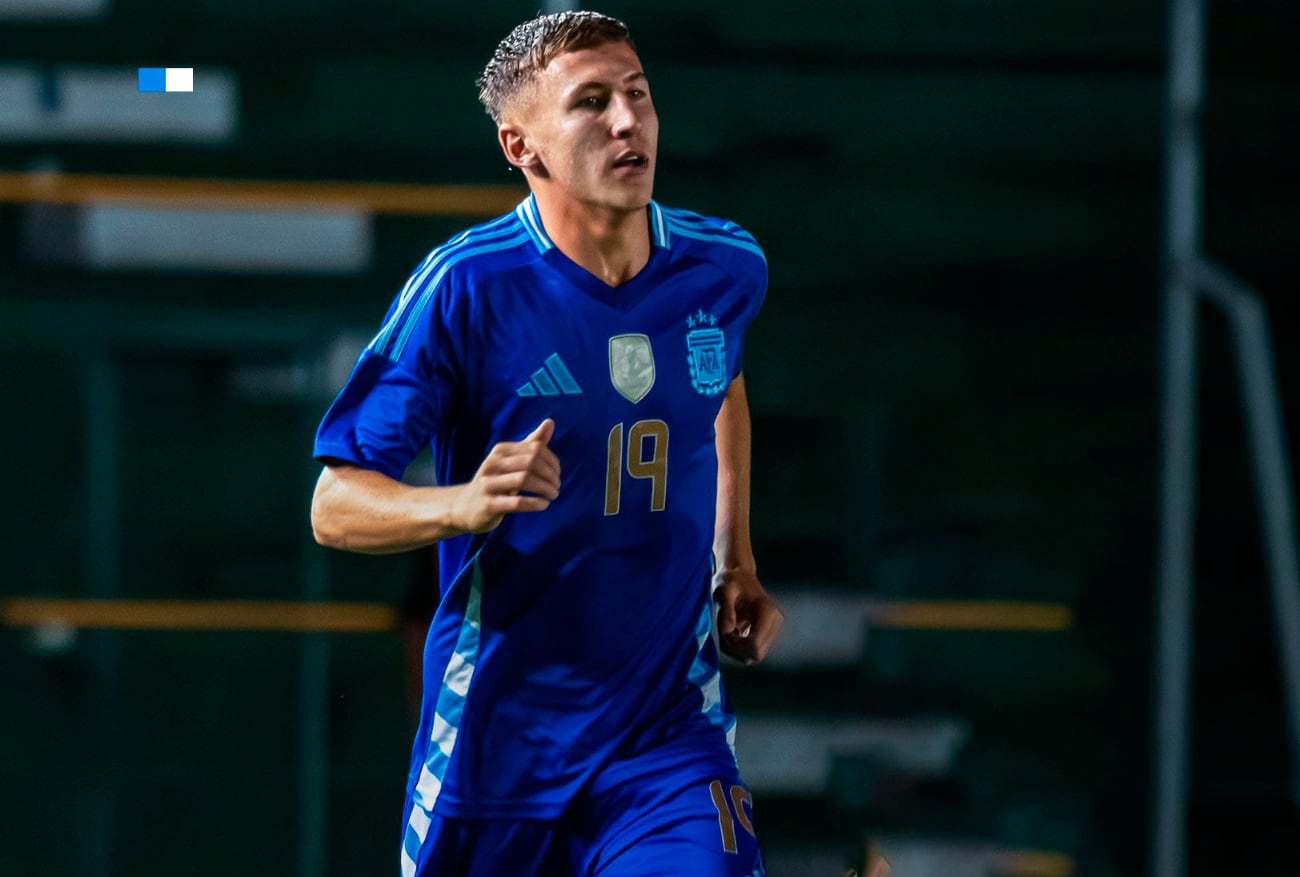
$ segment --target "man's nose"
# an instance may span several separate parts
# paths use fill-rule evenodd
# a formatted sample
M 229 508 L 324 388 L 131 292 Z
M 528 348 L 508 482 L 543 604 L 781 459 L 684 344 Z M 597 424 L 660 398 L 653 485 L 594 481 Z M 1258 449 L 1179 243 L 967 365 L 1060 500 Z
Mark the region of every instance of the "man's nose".
M 611 103 L 611 110 L 612 114 L 611 127 L 613 135 L 617 138 L 627 137 L 636 131 L 641 126 L 640 118 L 635 108 L 627 97 L 616 97 Z

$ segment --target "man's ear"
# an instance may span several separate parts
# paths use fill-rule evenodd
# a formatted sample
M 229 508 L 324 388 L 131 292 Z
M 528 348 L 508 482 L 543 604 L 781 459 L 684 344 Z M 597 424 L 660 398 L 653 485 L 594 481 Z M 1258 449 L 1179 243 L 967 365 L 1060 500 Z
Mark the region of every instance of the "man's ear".
M 513 166 L 522 170 L 534 168 L 540 164 L 540 159 L 528 140 L 523 130 L 514 124 L 507 123 L 501 125 L 498 130 L 499 141 L 507 161 Z

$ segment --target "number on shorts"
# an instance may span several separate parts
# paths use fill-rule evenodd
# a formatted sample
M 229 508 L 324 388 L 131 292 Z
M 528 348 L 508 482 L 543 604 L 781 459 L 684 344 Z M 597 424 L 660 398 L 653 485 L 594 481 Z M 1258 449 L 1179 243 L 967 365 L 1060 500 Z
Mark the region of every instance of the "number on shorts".
M 709 786 L 710 796 L 717 812 L 724 851 L 728 853 L 738 853 L 738 845 L 735 824 L 738 820 L 742 829 L 751 836 L 755 836 L 754 828 L 746 806 L 752 807 L 752 798 L 749 792 L 739 785 L 733 785 L 730 790 L 730 802 L 724 792 L 721 780 L 714 779 Z

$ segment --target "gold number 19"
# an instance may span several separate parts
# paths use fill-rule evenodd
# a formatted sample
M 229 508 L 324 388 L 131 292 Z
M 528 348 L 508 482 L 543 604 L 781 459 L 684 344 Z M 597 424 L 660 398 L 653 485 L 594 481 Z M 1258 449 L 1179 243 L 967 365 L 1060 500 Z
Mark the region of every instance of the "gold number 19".
M 663 511 L 666 505 L 666 490 L 669 431 L 668 425 L 662 420 L 653 419 L 636 422 L 628 431 L 626 466 L 628 474 L 634 478 L 652 480 L 650 510 L 654 512 Z M 624 460 L 623 449 L 624 424 L 618 423 L 611 429 L 608 439 L 605 508 L 605 516 L 620 514 L 621 506 L 621 491 Z M 645 441 L 651 439 L 651 449 L 648 459 L 645 453 Z
M 746 806 L 752 806 L 752 799 L 748 791 L 738 785 L 733 785 L 730 790 L 730 806 L 724 792 L 721 780 L 714 779 L 709 786 L 710 796 L 717 811 L 724 852 L 737 853 L 738 849 L 735 821 L 739 821 L 742 828 L 751 836 L 755 835 L 753 824 L 746 810 Z M 734 805 L 735 818 L 731 812 Z

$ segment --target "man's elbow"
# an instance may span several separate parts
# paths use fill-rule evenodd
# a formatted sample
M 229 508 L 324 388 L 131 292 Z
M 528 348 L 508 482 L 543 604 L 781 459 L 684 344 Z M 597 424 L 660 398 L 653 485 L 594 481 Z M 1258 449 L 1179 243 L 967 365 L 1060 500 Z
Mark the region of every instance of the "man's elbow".
M 321 502 L 318 497 L 312 502 L 311 517 L 311 523 L 314 539 L 318 544 L 326 547 L 337 548 L 343 547 L 342 532 L 335 521 L 322 506 Z
M 310 518 L 314 539 L 320 545 L 333 548 L 346 548 L 345 534 L 340 515 L 332 501 L 333 485 L 330 471 L 326 469 L 318 483 L 312 500 Z

